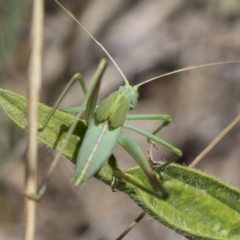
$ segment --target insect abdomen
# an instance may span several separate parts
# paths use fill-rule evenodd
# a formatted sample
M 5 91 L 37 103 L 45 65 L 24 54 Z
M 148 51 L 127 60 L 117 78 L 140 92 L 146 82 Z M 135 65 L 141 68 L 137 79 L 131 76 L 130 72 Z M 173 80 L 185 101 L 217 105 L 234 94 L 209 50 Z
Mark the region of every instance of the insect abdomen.
M 77 186 L 85 182 L 96 173 L 110 156 L 116 144 L 122 129 L 122 127 L 117 128 L 109 130 L 108 120 L 102 123 L 99 123 L 93 118 L 90 122 L 84 138 L 78 153 L 77 162 L 74 179 L 75 183 Z

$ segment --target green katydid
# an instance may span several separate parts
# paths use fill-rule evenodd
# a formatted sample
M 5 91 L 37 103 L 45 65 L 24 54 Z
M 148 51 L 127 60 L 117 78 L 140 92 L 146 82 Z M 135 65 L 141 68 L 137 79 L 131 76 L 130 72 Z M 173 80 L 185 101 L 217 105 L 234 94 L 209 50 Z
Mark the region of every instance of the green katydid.
M 117 142 L 127 151 L 142 168 L 152 183 L 159 191 L 156 195 L 164 200 L 168 195 L 153 172 L 151 167 L 145 155 L 137 144 L 133 140 L 126 136 L 120 135 L 123 127 L 137 132 L 148 138 L 149 142 L 156 142 L 166 147 L 175 153 L 174 157 L 159 167 L 164 167 L 168 164 L 177 160 L 182 155 L 181 151 L 163 140 L 155 136 L 161 129 L 170 123 L 170 117 L 166 115 L 153 114 L 147 115 L 128 115 L 127 112 L 135 107 L 137 103 L 138 93 L 138 88 L 142 85 L 168 75 L 199 67 L 216 65 L 216 63 L 212 64 L 206 64 L 182 69 L 153 78 L 132 87 L 127 80 L 115 62 L 110 55 L 100 43 L 84 28 L 80 22 L 59 3 L 56 1 L 59 5 L 66 10 L 90 36 L 103 50 L 115 65 L 124 79 L 125 85 L 120 87 L 119 90 L 111 94 L 96 108 L 97 99 L 100 83 L 106 64 L 105 60 L 102 61 L 95 76 L 92 84 L 88 92 L 83 79 L 80 75 L 75 75 L 61 95 L 42 127 L 43 128 L 46 126 L 53 113 L 68 90 L 77 79 L 80 83 L 85 95 L 81 108 L 76 110 L 78 111 L 75 123 L 71 127 L 64 142 L 62 144 L 62 149 L 56 156 L 44 182 L 43 183 L 36 198 L 40 198 L 45 190 L 47 182 L 67 142 L 75 127 L 77 120 L 84 110 L 88 127 L 83 141 L 79 150 L 74 178 L 75 185 L 79 185 L 85 182 L 97 172 L 112 153 L 113 149 Z M 126 120 L 162 120 L 163 122 L 152 134 L 145 131 L 123 123 Z
M 135 160 L 142 168 L 154 186 L 158 188 L 160 192 L 159 197 L 165 199 L 168 195 L 153 172 L 147 158 L 140 148 L 133 140 L 128 137 L 121 135 L 122 128 L 125 127 L 133 130 L 147 137 L 149 142 L 154 141 L 160 143 L 173 151 L 176 155 L 170 162 L 176 161 L 182 154 L 180 150 L 168 143 L 155 136 L 162 128 L 170 123 L 170 117 L 166 115 L 153 114 L 149 115 L 127 115 L 128 111 L 133 109 L 136 106 L 138 97 L 138 89 L 142 84 L 132 87 L 116 64 L 106 50 L 105 51 L 112 61 L 113 61 L 124 78 L 125 82 L 125 86 L 121 86 L 118 91 L 112 93 L 103 101 L 95 111 L 97 99 L 100 83 L 106 64 L 105 60 L 102 61 L 92 83 L 92 84 L 88 92 L 83 79 L 80 75 L 75 75 L 57 101 L 52 111 L 47 118 L 40 130 L 44 129 L 52 115 L 69 89 L 76 80 L 80 82 L 82 88 L 85 95 L 81 109 L 77 109 L 78 113 L 77 119 L 84 110 L 88 127 L 83 141 L 79 150 L 74 178 L 75 185 L 79 185 L 85 182 L 96 173 L 111 154 L 117 142 L 119 142 L 122 147 L 126 149 Z M 147 120 L 163 120 L 163 122 L 152 134 L 129 125 L 124 125 L 125 119 L 132 120 L 142 119 Z M 45 190 L 47 182 L 58 160 L 59 152 L 55 158 L 47 176 L 41 187 L 37 196 L 37 199 L 41 197 Z M 73 125 L 68 134 L 70 136 L 74 128 Z M 90 33 L 88 34 L 95 40 Z M 64 149 L 64 142 L 62 147 Z

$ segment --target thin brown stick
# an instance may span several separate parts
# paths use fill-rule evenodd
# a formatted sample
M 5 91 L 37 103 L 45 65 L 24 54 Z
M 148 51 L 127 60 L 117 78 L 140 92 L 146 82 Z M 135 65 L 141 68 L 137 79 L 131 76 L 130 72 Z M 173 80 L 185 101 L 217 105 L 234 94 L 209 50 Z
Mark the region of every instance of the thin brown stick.
M 134 226 L 138 224 L 146 214 L 147 213 L 143 212 L 128 226 L 128 228 L 117 238 L 116 239 L 116 240 L 120 240 L 124 238 L 122 237 L 125 237 L 128 233 Z
M 31 34 L 30 45 L 32 50 L 31 53 L 29 66 L 28 91 L 29 104 L 28 107 L 28 133 L 27 154 L 25 184 L 25 192 L 35 194 L 37 190 L 37 128 L 38 130 L 37 121 L 37 105 L 39 101 L 39 95 L 41 86 L 42 72 L 42 58 L 43 36 L 43 29 L 44 7 L 43 0 L 33 0 L 32 19 Z M 36 202 L 26 197 L 25 200 L 25 219 L 24 240 L 34 240 L 35 236 L 36 207 Z
M 231 131 L 237 124 L 240 120 L 240 115 L 239 115 L 221 132 L 202 152 L 193 160 L 193 161 L 189 166 L 189 167 L 193 167 L 197 165 L 214 147 L 225 137 L 227 133 Z

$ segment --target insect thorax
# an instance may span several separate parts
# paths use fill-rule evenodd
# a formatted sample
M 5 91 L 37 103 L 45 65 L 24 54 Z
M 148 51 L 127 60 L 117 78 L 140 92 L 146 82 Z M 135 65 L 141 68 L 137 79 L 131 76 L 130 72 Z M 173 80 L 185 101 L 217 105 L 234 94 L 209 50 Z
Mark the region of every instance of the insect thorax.
M 123 94 L 128 98 L 130 105 L 130 110 L 134 109 L 136 107 L 139 94 L 138 96 L 138 93 L 137 88 L 130 85 L 127 85 L 127 84 L 123 86 L 120 86 L 118 91 Z

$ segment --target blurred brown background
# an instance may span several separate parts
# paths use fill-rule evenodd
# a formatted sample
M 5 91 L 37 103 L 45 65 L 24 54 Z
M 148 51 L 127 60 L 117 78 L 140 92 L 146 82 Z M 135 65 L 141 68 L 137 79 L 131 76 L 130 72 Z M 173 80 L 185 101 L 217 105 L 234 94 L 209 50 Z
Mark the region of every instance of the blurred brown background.
M 62 4 L 73 12 L 84 25 L 108 50 L 132 84 L 139 83 L 149 78 L 187 66 L 213 62 L 240 60 L 240 4 L 239 0 L 198 1 L 174 0 L 140 1 L 112 0 L 93 1 L 61 0 Z M 182 150 L 184 155 L 180 162 L 188 165 L 208 144 L 240 111 L 240 64 L 230 64 L 214 67 L 202 68 L 164 78 L 143 86 L 140 90 L 139 104 L 133 113 L 162 113 L 172 116 L 172 123 L 158 135 Z M 63 158 L 52 179 L 46 194 L 38 206 L 36 239 L 71 239 L 106 240 L 116 238 L 141 211 L 133 202 L 121 193 L 112 193 L 110 188 L 94 179 L 89 180 L 86 185 L 75 190 L 70 181 L 75 166 Z M 75 22 L 53 1 L 46 1 L 45 24 L 44 68 L 41 101 L 52 106 L 62 90 L 74 73 L 81 72 L 86 81 L 90 81 L 99 61 L 105 54 Z M 0 180 L 0 239 L 21 239 L 23 228 L 23 197 L 24 167 L 26 136 L 24 132 L 17 127 L 0 111 Z M 30 7 L 16 6 L 6 1 L 1 1 L 0 5 L 1 17 L 0 86 L 26 96 L 27 74 L 29 50 Z M 239 124 L 196 168 L 212 174 L 234 186 L 240 187 L 240 148 Z M 147 216 L 125 239 L 185 239 Z M 119 87 L 124 81 L 110 61 L 103 82 L 100 94 L 100 100 Z M 52 151 L 41 145 L 39 151 L 39 179 L 42 179 L 54 154 Z M 61 107 L 78 106 L 82 95 L 80 87 L 76 85 L 67 96 Z M 123 169 L 137 165 L 119 146 L 114 151 Z M 137 121 L 131 123 L 149 131 L 153 130 L 159 122 Z M 154 154 L 157 159 L 169 159 L 171 152 L 160 147 Z M 145 139 L 129 131 L 146 153 L 149 147 Z

